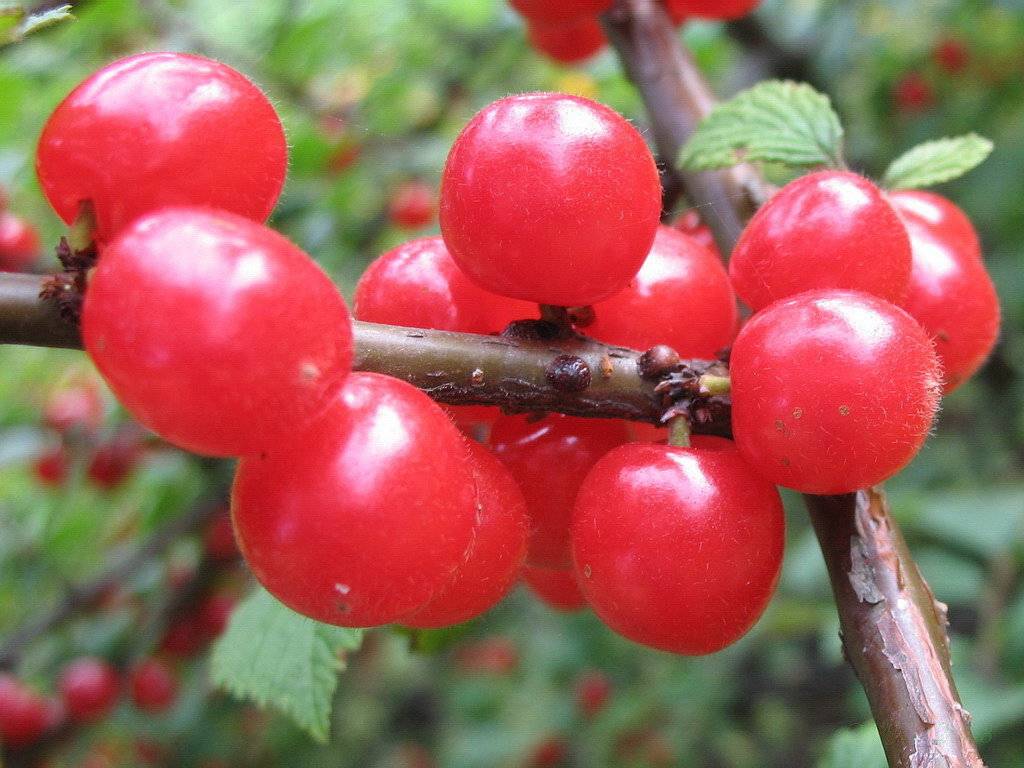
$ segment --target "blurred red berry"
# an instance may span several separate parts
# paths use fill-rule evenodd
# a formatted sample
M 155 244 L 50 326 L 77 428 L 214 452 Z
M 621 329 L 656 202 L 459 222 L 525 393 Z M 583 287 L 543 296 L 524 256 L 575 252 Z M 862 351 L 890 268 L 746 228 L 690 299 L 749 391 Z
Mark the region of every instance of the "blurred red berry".
M 64 705 L 70 719 L 79 723 L 95 721 L 105 716 L 113 707 L 117 700 L 120 686 L 118 673 L 110 664 L 99 658 L 83 657 L 72 661 L 62 669 L 58 684 Z
M 555 768 L 564 764 L 568 757 L 569 751 L 566 741 L 561 736 L 550 736 L 534 746 L 527 764 L 533 768 Z
M 218 592 L 205 599 L 200 607 L 198 616 L 200 625 L 206 637 L 212 639 L 221 635 L 226 628 L 231 615 L 237 603 L 237 599 L 233 594 L 226 592 Z
M 232 560 L 239 556 L 239 552 L 230 515 L 227 510 L 216 515 L 206 530 L 204 537 L 204 548 L 207 556 L 215 560 L 224 561 Z
M 167 749 L 160 743 L 149 739 L 141 738 L 135 741 L 134 750 L 137 761 L 146 765 L 163 765 L 167 757 Z
M 94 484 L 109 491 L 121 484 L 136 466 L 141 455 L 142 447 L 140 436 L 135 429 L 120 431 L 107 441 L 98 446 L 87 468 L 87 476 Z
M 165 663 L 155 659 L 150 659 L 142 662 L 132 669 L 129 676 L 129 684 L 132 700 L 138 708 L 151 713 L 157 713 L 165 711 L 172 705 L 177 695 L 177 682 L 171 670 Z
M 7 271 L 21 271 L 33 263 L 39 255 L 40 247 L 39 235 L 33 226 L 19 217 L 8 212 L 0 211 L 0 270 Z
M 588 16 L 561 23 L 550 23 L 528 20 L 527 27 L 528 39 L 535 49 L 556 61 L 567 64 L 582 62 L 600 52 L 607 42 L 602 27 L 596 18 Z
M 194 615 L 188 615 L 177 618 L 169 625 L 160 643 L 160 650 L 169 655 L 180 658 L 188 658 L 195 655 L 203 648 L 207 637 L 199 617 Z
M 967 68 L 970 58 L 969 50 L 966 44 L 957 38 L 948 37 L 939 41 L 934 51 L 934 58 L 939 67 L 949 74 L 959 74 Z
M 688 209 L 680 214 L 672 223 L 672 227 L 696 240 L 713 251 L 716 256 L 721 256 L 710 227 L 702 219 L 696 209 Z
M 7 746 L 16 748 L 29 746 L 39 740 L 50 725 L 50 710 L 46 699 L 13 676 L 6 674 L 0 674 L 0 742 Z
M 607 676 L 599 670 L 590 670 L 583 673 L 576 682 L 576 700 L 583 715 L 588 718 L 596 715 L 607 703 L 611 694 L 611 682 Z
M 63 485 L 69 476 L 69 462 L 66 450 L 61 445 L 48 451 L 37 458 L 34 466 L 36 477 L 41 484 L 51 487 L 58 487 Z
M 496 635 L 462 644 L 455 652 L 455 662 L 460 671 L 464 673 L 503 675 L 511 673 L 519 665 L 519 654 L 517 646 L 508 636 Z
M 102 423 L 104 412 L 104 403 L 98 386 L 93 382 L 84 382 L 55 390 L 50 394 L 43 407 L 43 424 L 61 433 L 76 430 L 92 432 L 98 429 Z
M 935 101 L 934 91 L 930 83 L 919 72 L 911 72 L 901 77 L 894 86 L 893 96 L 897 106 L 904 113 L 918 113 L 926 111 L 934 105 Z
M 434 221 L 437 211 L 437 202 L 434 190 L 428 185 L 419 181 L 410 181 L 401 185 L 394 194 L 389 205 L 389 214 L 394 224 L 405 229 L 420 229 L 429 225 Z

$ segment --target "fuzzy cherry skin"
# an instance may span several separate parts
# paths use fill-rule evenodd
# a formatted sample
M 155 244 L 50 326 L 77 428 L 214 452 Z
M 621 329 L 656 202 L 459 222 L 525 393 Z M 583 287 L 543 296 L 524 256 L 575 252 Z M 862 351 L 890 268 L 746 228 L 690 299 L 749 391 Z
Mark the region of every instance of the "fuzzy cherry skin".
M 548 23 L 540 21 L 527 21 L 527 35 L 531 44 L 536 50 L 561 63 L 570 64 L 585 61 L 600 52 L 606 44 L 607 40 L 599 22 L 594 17 L 583 17 L 571 21 L 560 23 Z
M 575 612 L 586 607 L 586 599 L 581 591 L 574 572 L 570 569 L 553 569 L 525 566 L 522 572 L 522 579 L 533 594 L 550 607 L 561 612 Z
M 953 391 L 979 368 L 992 350 L 998 336 L 1000 321 L 999 299 L 981 257 L 978 238 L 968 218 L 956 205 L 936 194 L 918 191 L 898 191 L 889 196 L 904 221 L 912 243 L 913 261 L 909 289 L 902 305 L 922 326 L 933 339 L 943 369 L 945 393 Z
M 444 588 L 422 609 L 402 621 L 407 626 L 421 628 L 437 628 L 468 621 L 493 607 L 508 593 L 515 583 L 526 555 L 529 527 L 526 504 L 521 491 L 505 467 L 483 445 L 467 439 L 466 444 L 475 486 L 476 518 L 472 542 L 465 560 L 459 567 L 450 584 Z
M 595 16 L 607 10 L 612 4 L 612 0 L 558 0 L 554 2 L 550 0 L 510 0 L 510 5 L 523 16 L 529 19 L 550 23 L 565 23 L 586 16 Z
M 433 189 L 427 184 L 417 181 L 411 181 L 400 186 L 394 194 L 389 204 L 389 215 L 393 223 L 400 227 L 407 229 L 419 229 L 427 226 L 432 223 L 435 217 L 437 203 Z
M 173 672 L 168 665 L 157 659 L 147 659 L 136 665 L 129 673 L 128 686 L 132 700 L 139 709 L 151 713 L 160 713 L 169 709 L 177 698 L 178 684 Z
M 174 444 L 199 453 L 229 457 L 261 452 L 288 438 L 320 412 L 350 370 L 352 350 L 351 323 L 344 301 L 330 279 L 307 255 L 276 232 L 235 214 L 188 208 L 171 208 L 140 218 L 105 249 L 90 279 L 83 307 L 82 324 L 84 346 L 119 400 L 138 420 Z
M 735 332 L 737 317 L 736 301 L 725 268 L 714 252 L 673 228 L 660 226 L 651 249 L 639 272 L 626 288 L 611 298 L 594 305 L 595 321 L 586 327 L 586 334 L 607 343 L 643 350 L 658 344 L 668 344 L 684 358 L 713 358 L 730 343 Z
M 710 19 L 727 20 L 739 18 L 752 12 L 759 4 L 761 0 L 667 0 L 674 14 Z
M 577 578 L 591 609 L 615 631 L 639 643 L 679 654 L 698 655 L 718 651 L 740 638 L 761 615 L 776 586 L 781 567 L 784 542 L 784 518 L 781 500 L 774 486 L 756 474 L 728 441 L 695 439 L 693 448 L 635 443 L 615 449 L 596 464 L 582 485 L 575 508 L 572 528 L 573 554 Z
M 482 334 L 498 333 L 512 320 L 537 317 L 537 307 L 529 303 L 496 295 L 485 291 L 467 278 L 451 257 L 441 237 L 416 238 L 381 255 L 364 272 L 356 287 L 353 314 L 358 320 L 395 325 Z
M 544 304 L 581 306 L 605 299 L 624 288 L 640 268 L 654 238 L 661 207 L 660 184 L 654 160 L 641 135 L 615 111 L 584 98 L 554 93 L 532 93 L 507 97 L 487 106 L 471 120 L 453 145 L 443 172 L 440 221 L 444 239 L 455 261 L 471 279 L 491 292 Z
M 293 446 L 239 462 L 233 490 L 232 513 L 240 548 L 257 579 L 275 596 L 295 611 L 326 623 L 353 627 L 381 625 L 407 617 L 445 588 L 468 552 L 476 519 L 475 488 L 462 435 L 429 397 L 405 382 L 377 374 L 352 374 L 327 412 Z
M 225 210 L 262 222 L 270 215 L 282 188 L 287 170 L 287 148 L 282 126 L 272 105 L 262 92 L 241 74 L 220 62 L 180 53 L 145 53 L 116 61 L 86 79 L 52 112 L 39 141 L 36 168 L 44 192 L 61 219 L 70 224 L 78 213 L 81 201 L 92 201 L 97 217 L 99 241 L 105 242 L 140 215 L 172 205 L 202 205 Z
M 777 300 L 809 290 L 823 288 L 849 289 L 867 292 L 898 304 L 905 294 L 911 269 L 911 248 L 906 230 L 896 212 L 880 190 L 869 180 L 850 172 L 829 170 L 806 175 L 786 185 L 759 210 L 747 225 L 734 250 L 729 265 L 729 273 L 737 294 L 755 311 Z
M 752 467 L 776 484 L 811 494 L 841 494 L 880 483 L 907 464 L 925 441 L 937 409 L 941 384 L 940 368 L 929 337 L 908 313 L 876 297 L 852 291 L 814 291 L 784 300 L 755 315 L 742 328 L 731 350 L 730 369 L 732 384 L 732 423 L 737 445 Z
M 38 741 L 50 726 L 50 709 L 46 699 L 9 674 L 0 674 L 0 744 L 7 747 L 16 748 L 26 747 Z
M 91 722 L 100 719 L 110 712 L 117 700 L 120 686 L 119 677 L 116 670 L 109 664 L 101 659 L 89 657 L 83 657 L 70 662 L 62 671 L 58 684 L 64 707 L 70 720 L 79 723 Z
M 40 243 L 39 236 L 35 228 L 30 224 L 16 215 L 6 212 L 0 211 L 0 271 L 20 271 L 34 263 L 40 252 Z
M 551 414 L 539 420 L 520 415 L 498 417 L 493 426 L 490 437 L 492 450 L 505 465 L 523 492 L 531 520 L 531 534 L 527 561 L 530 565 L 548 568 L 566 568 L 570 567 L 569 532 L 573 502 L 585 475 L 599 458 L 613 448 L 631 440 L 628 425 L 624 421 L 575 418 L 557 414 Z

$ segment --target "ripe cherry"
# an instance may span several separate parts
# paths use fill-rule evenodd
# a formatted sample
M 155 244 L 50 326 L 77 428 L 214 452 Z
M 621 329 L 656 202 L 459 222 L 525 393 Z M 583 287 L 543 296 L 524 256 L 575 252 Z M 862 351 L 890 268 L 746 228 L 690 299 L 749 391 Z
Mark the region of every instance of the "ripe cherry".
M 141 435 L 132 427 L 119 431 L 97 447 L 87 467 L 87 477 L 98 487 L 108 491 L 120 486 L 136 467 L 142 455 Z
M 575 575 L 571 569 L 553 569 L 525 566 L 522 572 L 523 580 L 531 591 L 541 600 L 552 608 L 562 612 L 574 612 L 580 610 L 586 606 L 586 600 L 581 591 Z
M 353 313 L 357 319 L 378 323 L 480 334 L 498 333 L 513 320 L 537 317 L 537 308 L 534 304 L 489 293 L 470 281 L 455 263 L 441 237 L 427 237 L 410 241 L 383 254 L 367 268 L 356 287 Z
M 171 658 L 186 659 L 194 656 L 200 652 L 208 638 L 198 616 L 193 613 L 179 616 L 170 623 L 160 641 L 159 650 Z
M 461 623 L 481 614 L 497 604 L 515 584 L 526 555 L 529 527 L 526 503 L 520 490 L 508 471 L 486 448 L 469 439 L 466 444 L 475 486 L 476 519 L 471 546 L 451 581 L 423 608 L 401 622 L 409 627 L 434 628 Z
M 924 112 L 931 108 L 935 102 L 935 92 L 929 81 L 920 72 L 910 72 L 901 77 L 894 86 L 893 97 L 900 111 L 912 114 Z
M 389 214 L 392 220 L 397 226 L 407 229 L 420 229 L 427 226 L 433 222 L 436 214 L 436 200 L 434 190 L 428 185 L 419 181 L 411 181 L 403 184 L 395 192 L 389 204 Z
M 566 22 L 550 23 L 539 21 L 527 21 L 527 35 L 532 46 L 538 51 L 561 63 L 570 64 L 585 61 L 598 53 L 605 47 L 607 40 L 599 22 L 595 18 L 587 16 Z
M 61 487 L 67 480 L 70 473 L 70 463 L 67 451 L 62 444 L 48 450 L 36 459 L 34 466 L 35 475 L 41 484 L 51 487 Z
M 580 675 L 576 682 L 575 687 L 576 698 L 579 709 L 585 717 L 591 718 L 595 716 L 606 706 L 611 695 L 612 685 L 608 676 L 599 670 L 589 670 Z
M 781 568 L 784 540 L 783 506 L 776 489 L 748 466 L 733 445 L 718 438 L 696 438 L 691 448 L 635 443 L 615 449 L 596 464 L 581 487 L 573 518 L 573 556 L 579 584 L 594 612 L 614 630 L 639 643 L 680 654 L 695 655 L 714 652 L 738 640 L 760 616 L 773 593 Z
M 71 662 L 65 666 L 60 676 L 58 685 L 66 712 L 71 720 L 78 723 L 91 722 L 101 719 L 113 708 L 119 695 L 120 683 L 118 673 L 109 663 L 95 657 L 82 657 Z
M 198 613 L 198 620 L 203 633 L 207 639 L 213 639 L 219 637 L 227 627 L 231 616 L 237 604 L 237 597 L 229 591 L 220 591 L 209 596 L 201 604 Z
M 506 466 L 524 493 L 532 526 L 527 562 L 531 565 L 549 568 L 568 568 L 570 564 L 569 526 L 576 494 L 586 474 L 599 458 L 613 448 L 630 440 L 629 430 L 625 422 L 614 420 L 583 419 L 556 414 L 551 414 L 539 420 L 520 415 L 505 415 L 498 418 L 492 428 L 491 443 L 494 453 Z
M 23 748 L 31 745 L 39 740 L 51 724 L 51 711 L 45 698 L 11 675 L 0 673 L 0 743 L 11 748 Z
M 21 271 L 33 264 L 40 254 L 40 243 L 39 236 L 35 228 L 28 222 L 13 214 L 0 210 L 0 271 Z
M 714 252 L 716 256 L 720 258 L 720 254 L 711 229 L 702 219 L 696 209 L 688 209 L 680 214 L 672 223 L 672 227 L 687 235 Z
M 944 374 L 944 392 L 952 392 L 979 368 L 995 344 L 999 330 L 1000 316 L 999 299 L 982 260 L 977 236 L 968 218 L 957 206 L 939 195 L 920 191 L 899 191 L 890 194 L 890 198 L 906 224 L 913 250 L 913 263 L 908 293 L 902 305 L 922 326 L 933 339 Z
M 175 675 L 167 664 L 157 659 L 147 659 L 138 664 L 130 671 L 128 684 L 133 702 L 141 710 L 152 713 L 160 713 L 169 709 L 177 698 L 178 684 Z
M 712 358 L 730 343 L 735 332 L 737 319 L 736 301 L 725 268 L 714 253 L 691 238 L 669 227 L 660 226 L 651 249 L 639 272 L 625 289 L 609 299 L 594 305 L 595 320 L 584 329 L 588 335 L 607 343 L 645 350 L 657 344 L 667 344 L 683 357 Z
M 941 390 L 941 372 L 929 337 L 908 313 L 876 297 L 852 291 L 812 291 L 779 302 L 753 316 L 741 330 L 733 346 L 730 361 L 732 385 L 732 424 L 738 447 L 752 467 L 772 482 L 809 494 L 841 494 L 880 483 L 910 462 L 926 438 L 936 411 Z
M 874 294 L 892 302 L 899 302 L 905 294 L 911 268 L 911 250 L 906 230 L 891 204 L 872 182 L 854 173 L 829 170 L 806 175 L 786 185 L 755 214 L 740 237 L 730 260 L 729 271 L 736 292 L 755 311 L 777 300 L 808 290 L 820 288 L 852 289 Z
M 227 457 L 258 453 L 288 439 L 319 413 L 350 370 L 352 348 L 350 320 L 343 299 L 325 273 L 304 253 L 276 232 L 234 214 L 187 208 L 169 208 L 137 220 L 106 248 L 91 277 L 83 306 L 82 329 L 86 349 L 120 401 L 141 422 L 175 444 L 196 452 Z
M 595 16 L 607 10 L 612 4 L 612 0 L 562 0 L 555 2 L 548 0 L 510 0 L 510 5 L 526 18 L 551 23 L 565 23 L 584 16 Z
M 761 0 L 667 0 L 671 15 L 678 15 L 691 16 L 709 19 L 728 20 L 739 18 L 752 12 L 759 4 Z
M 69 224 L 74 220 L 83 201 L 92 201 L 97 218 L 99 240 L 104 243 L 139 216 L 167 206 L 194 205 L 223 209 L 263 223 L 273 209 L 286 177 L 287 147 L 280 120 L 266 96 L 240 73 L 221 63 L 196 56 L 174 53 L 146 53 L 115 61 L 86 79 L 56 108 L 44 128 L 38 147 L 37 170 L 44 192 L 57 213 Z
M 448 585 L 471 543 L 476 514 L 475 489 L 462 436 L 433 401 L 409 384 L 379 374 L 353 373 L 323 416 L 304 432 L 296 445 L 240 461 L 233 489 L 233 518 L 242 552 L 259 581 L 280 600 L 298 612 L 324 622 L 344 626 L 375 626 L 406 618 Z
M 962 40 L 952 37 L 946 37 L 939 41 L 934 50 L 934 58 L 939 67 L 951 75 L 959 74 L 966 69 L 970 61 L 970 53 L 968 47 Z
M 444 239 L 454 259 L 472 280 L 495 293 L 545 304 L 581 306 L 605 299 L 624 288 L 638 271 L 652 243 L 661 207 L 660 183 L 654 160 L 641 135 L 621 116 L 609 108 L 583 98 L 553 93 L 532 93 L 504 98 L 486 107 L 471 120 L 452 147 L 443 173 L 440 220 Z

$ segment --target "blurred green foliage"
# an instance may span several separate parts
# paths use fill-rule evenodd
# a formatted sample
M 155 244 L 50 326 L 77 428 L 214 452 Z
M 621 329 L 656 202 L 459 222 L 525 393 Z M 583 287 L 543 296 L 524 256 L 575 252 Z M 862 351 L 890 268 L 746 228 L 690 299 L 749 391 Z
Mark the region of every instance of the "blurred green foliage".
M 167 716 L 143 716 L 124 703 L 112 718 L 60 746 L 51 766 L 81 766 L 88 755 L 107 754 L 111 766 L 141 764 L 132 743 L 161 743 L 174 766 L 520 766 L 545 738 L 565 739 L 569 765 L 723 768 L 881 766 L 866 701 L 842 658 L 825 570 L 798 500 L 789 497 L 789 546 L 780 592 L 756 630 L 734 647 L 707 659 L 680 659 L 634 646 L 605 630 L 590 614 L 561 617 L 518 592 L 489 616 L 458 630 L 415 637 L 372 631 L 338 682 L 330 745 L 318 746 L 288 721 L 210 691 L 204 657 L 182 663 L 183 696 Z M 723 25 L 695 22 L 681 33 L 722 95 L 777 73 L 772 62 L 787 61 L 831 95 L 843 120 L 853 166 L 877 177 L 895 156 L 923 140 L 975 131 L 995 141 L 995 153 L 979 169 L 941 190 L 965 208 L 978 225 L 1006 317 L 1000 345 L 986 369 L 947 400 L 934 437 L 913 465 L 889 486 L 912 548 L 939 598 L 949 603 L 958 681 L 989 766 L 1024 767 L 1024 362 L 1024 75 L 1024 12 L 1018 3 L 965 0 L 766 0 L 743 43 Z M 34 142 L 50 110 L 83 77 L 118 56 L 142 50 L 185 50 L 221 58 L 262 84 L 280 110 L 292 147 L 291 176 L 272 223 L 321 261 L 349 295 L 359 273 L 377 253 L 411 236 L 391 226 L 385 213 L 391 190 L 410 177 L 436 184 L 449 144 L 475 110 L 510 91 L 567 89 L 602 100 L 645 126 L 641 105 L 610 51 L 572 71 L 553 65 L 527 49 L 521 22 L 498 0 L 93 0 L 79 4 L 76 18 L 0 51 L 0 183 L 12 194 L 11 208 L 40 227 L 46 243 L 55 244 L 63 229 L 42 198 L 33 173 Z M 49 392 L 71 378 L 92 375 L 80 353 L 2 347 L 0 361 L 0 640 L 201 497 L 211 484 L 208 467 L 175 451 L 155 451 L 122 487 L 110 492 L 91 487 L 77 463 L 63 489 L 45 488 L 36 481 L 32 462 L 54 437 L 40 427 L 39 409 Z M 140 642 L 135 621 L 168 590 L 168 573 L 199 560 L 200 543 L 193 537 L 119 586 L 129 601 L 72 621 L 30 646 L 18 670 L 47 691 L 62 660 L 84 652 L 127 658 Z M 574 700 L 574 682 L 589 669 L 602 670 L 612 682 L 611 701 L 592 718 L 582 716 Z M 926 83 L 932 98 L 918 110 L 900 109 L 894 95 L 908 73 Z M 489 671 L 472 662 L 472 650 L 496 640 L 514 650 L 514 661 Z M 967 63 L 951 72 L 934 53 L 948 39 L 963 44 Z M 126 419 L 108 396 L 105 430 Z

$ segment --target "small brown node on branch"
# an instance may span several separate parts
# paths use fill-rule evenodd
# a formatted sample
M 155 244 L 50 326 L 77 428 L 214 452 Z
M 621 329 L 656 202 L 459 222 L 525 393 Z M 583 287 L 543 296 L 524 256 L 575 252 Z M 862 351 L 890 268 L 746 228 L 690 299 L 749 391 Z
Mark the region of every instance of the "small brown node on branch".
M 614 366 L 611 357 L 606 354 L 601 357 L 600 364 L 601 375 L 605 379 L 611 378 L 614 372 Z
M 484 386 L 483 385 L 485 381 L 484 372 L 481 368 L 477 368 L 472 371 L 470 379 L 472 385 L 476 387 Z
M 545 320 L 534 320 L 519 320 L 511 323 L 500 333 L 501 337 L 511 340 L 522 341 L 545 342 L 554 341 L 565 337 L 564 329 L 558 325 Z
M 638 358 L 637 365 L 641 377 L 645 379 L 658 379 L 673 370 L 680 363 L 680 357 L 674 349 L 666 345 L 656 345 L 645 352 Z
M 591 383 L 592 376 L 590 367 L 584 359 L 574 355 L 558 355 L 548 365 L 545 371 L 546 380 L 557 390 L 564 392 L 578 392 L 587 389 Z
M 583 328 L 592 325 L 596 318 L 595 310 L 591 305 L 586 306 L 572 307 L 568 310 L 570 319 L 573 325 L 579 328 Z

